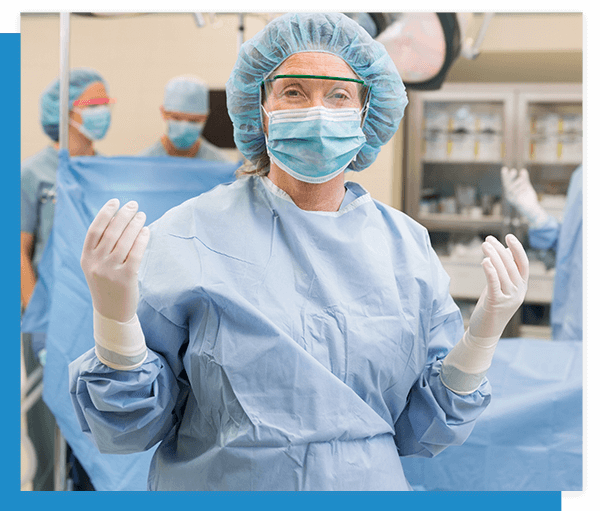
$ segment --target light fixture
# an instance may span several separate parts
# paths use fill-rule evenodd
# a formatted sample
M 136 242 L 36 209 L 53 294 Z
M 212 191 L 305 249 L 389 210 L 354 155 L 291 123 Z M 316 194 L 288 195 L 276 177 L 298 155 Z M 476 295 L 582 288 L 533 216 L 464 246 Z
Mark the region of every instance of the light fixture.
M 476 41 L 465 37 L 467 27 L 472 15 L 471 13 L 425 13 L 411 12 L 409 13 L 345 13 L 356 21 L 373 37 L 385 46 L 408 89 L 429 90 L 436 90 L 441 87 L 452 65 L 460 55 L 469 59 L 477 58 L 484 33 L 494 13 L 486 13 Z

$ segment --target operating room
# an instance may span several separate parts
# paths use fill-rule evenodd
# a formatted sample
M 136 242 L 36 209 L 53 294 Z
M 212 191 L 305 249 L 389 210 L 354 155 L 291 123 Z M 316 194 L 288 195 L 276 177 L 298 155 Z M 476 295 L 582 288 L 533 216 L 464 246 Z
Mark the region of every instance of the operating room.
M 585 485 L 583 355 L 586 339 L 584 230 L 585 157 L 584 16 L 577 12 L 345 13 L 336 30 L 358 48 L 347 58 L 343 45 L 319 48 L 313 26 L 335 22 L 305 13 L 290 22 L 282 12 L 21 13 L 21 491 L 229 490 L 347 490 L 353 477 L 359 490 L 472 491 L 581 491 Z M 140 288 L 124 298 L 97 276 L 96 228 L 116 226 L 130 206 L 130 225 L 143 216 L 150 228 L 139 226 Z M 343 147 L 356 147 L 352 161 L 308 169 L 317 142 L 299 146 L 304 164 L 288 151 L 286 125 L 296 125 L 305 110 L 326 126 L 348 124 Z M 338 104 L 280 108 L 274 99 L 282 83 L 294 79 L 308 92 L 334 83 L 357 88 L 360 103 L 344 118 L 331 114 Z M 124 419 L 134 398 L 120 397 L 154 371 L 160 372 L 153 384 L 167 389 L 157 403 L 131 408 L 131 425 Z M 121 353 L 103 320 L 126 325 L 134 313 L 142 341 Z M 300 202 L 291 190 L 324 189 L 339 178 L 345 195 L 333 209 L 322 209 L 321 194 Z M 430 293 L 442 293 L 454 314 L 443 321 L 422 307 Z M 494 274 L 502 283 L 506 303 L 487 309 Z M 247 107 L 251 73 L 258 108 Z M 493 251 L 508 267 L 489 271 Z M 419 350 L 445 331 L 442 347 Z M 176 339 L 157 351 L 155 339 L 169 335 Z M 328 232 L 351 220 L 356 230 Z M 363 63 L 361 50 L 366 60 L 378 50 L 386 57 Z M 506 299 L 508 277 L 519 282 Z M 362 287 L 357 279 L 364 274 L 374 278 Z M 376 216 L 358 216 L 373 204 Z M 199 197 L 205 199 L 196 211 L 187 212 Z M 428 420 L 432 425 L 420 432 L 415 424 Z M 178 340 L 184 324 L 190 340 Z M 398 339 L 386 335 L 397 327 Z

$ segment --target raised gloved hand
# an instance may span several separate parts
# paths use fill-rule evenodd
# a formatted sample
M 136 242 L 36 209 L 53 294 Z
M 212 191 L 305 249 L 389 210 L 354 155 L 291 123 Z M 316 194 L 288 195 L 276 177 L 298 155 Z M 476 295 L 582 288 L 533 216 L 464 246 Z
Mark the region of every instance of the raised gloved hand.
M 520 212 L 527 220 L 531 227 L 538 227 L 544 224 L 548 219 L 549 215 L 540 205 L 535 191 L 531 183 L 527 169 L 522 169 L 518 173 L 516 169 L 509 169 L 504 166 L 501 170 L 501 178 L 505 196 L 508 202 Z
M 139 269 L 142 257 L 149 240 L 149 229 L 143 226 L 147 216 L 142 212 L 138 212 L 138 204 L 132 200 L 120 209 L 118 199 L 112 199 L 103 206 L 89 228 L 84 243 L 81 260 L 81 265 L 91 293 L 94 309 L 105 317 L 121 322 L 126 322 L 132 318 L 136 312 L 138 299 L 137 273 Z
M 482 263 L 487 283 L 470 318 L 469 326 L 463 337 L 444 359 L 441 372 L 442 383 L 453 392 L 460 394 L 469 394 L 477 389 L 490 366 L 497 343 L 505 327 L 523 302 L 526 294 L 529 274 L 529 263 L 524 248 L 514 235 L 510 234 L 506 236 L 507 248 L 492 236 L 488 236 L 482 246 L 483 251 L 486 256 Z
M 146 357 L 146 348 L 143 333 L 136 314 L 139 297 L 137 276 L 143 255 L 149 240 L 149 228 L 144 226 L 146 215 L 142 212 L 138 212 L 138 204 L 132 200 L 119 210 L 119 200 L 111 199 L 101 209 L 89 228 L 84 243 L 81 260 L 81 265 L 89 287 L 94 309 L 94 336 L 96 343 L 96 354 L 101 361 L 112 368 L 127 370 L 140 366 Z
M 469 329 L 472 336 L 481 338 L 500 337 L 508 322 L 524 301 L 529 274 L 529 263 L 524 248 L 514 235 L 508 234 L 506 238 L 507 247 L 504 247 L 494 236 L 488 236 L 482 245 L 482 249 L 486 257 L 481 263 L 486 277 L 487 284 L 482 293 L 470 318 Z

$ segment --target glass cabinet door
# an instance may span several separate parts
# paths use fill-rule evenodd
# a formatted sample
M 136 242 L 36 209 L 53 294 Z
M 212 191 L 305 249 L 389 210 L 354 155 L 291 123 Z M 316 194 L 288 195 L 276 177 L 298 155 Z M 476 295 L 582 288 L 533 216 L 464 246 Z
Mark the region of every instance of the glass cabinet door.
M 500 176 L 500 170 L 514 155 L 511 127 L 513 123 L 514 94 L 493 86 L 464 88 L 455 84 L 446 84 L 441 91 L 409 94 L 408 172 L 404 197 L 404 210 L 431 231 L 451 230 L 474 231 L 501 228 L 503 220 L 502 192 Z
M 571 174 L 583 161 L 583 111 L 581 86 L 574 85 L 557 88 L 536 90 L 521 90 L 518 99 L 518 117 L 520 132 L 518 139 L 518 166 L 528 169 L 531 181 L 537 193 L 542 207 L 560 220 L 566 199 L 566 195 Z
M 530 284 L 524 306 L 504 332 L 506 337 L 550 337 L 548 319 L 553 290 L 552 254 L 537 252 L 528 247 L 527 225 L 504 199 L 501 180 L 501 168 L 505 166 L 528 169 L 542 206 L 560 220 L 571 173 L 582 161 L 582 91 L 580 85 L 542 84 L 470 84 L 446 83 L 439 91 L 409 92 L 403 197 L 403 210 L 429 230 L 432 244 L 451 279 L 450 292 L 461 308 L 466 323 L 474 305 L 485 285 L 485 278 L 480 266 L 483 257 L 480 246 L 486 235 L 492 234 L 501 239 L 509 232 L 513 232 L 523 243 L 530 258 Z
M 540 205 L 549 213 L 561 222 L 566 201 L 566 196 L 572 172 L 583 162 L 583 117 L 582 88 L 578 85 L 551 85 L 521 86 L 517 97 L 517 168 L 527 168 L 531 182 L 537 193 Z M 530 282 L 525 304 L 522 309 L 521 322 L 519 333 L 521 337 L 539 337 L 542 332 L 550 339 L 549 317 L 554 288 L 555 263 L 556 253 L 552 250 L 537 250 L 530 246 L 527 225 L 513 209 L 511 213 L 513 230 L 525 246 L 530 262 Z

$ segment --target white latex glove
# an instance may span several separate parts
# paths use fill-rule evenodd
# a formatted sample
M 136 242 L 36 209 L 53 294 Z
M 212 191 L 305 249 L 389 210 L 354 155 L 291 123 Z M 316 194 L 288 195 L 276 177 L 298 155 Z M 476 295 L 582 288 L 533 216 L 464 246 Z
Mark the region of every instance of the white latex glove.
M 135 315 L 139 297 L 137 275 L 145 249 L 149 240 L 149 229 L 143 226 L 147 216 L 142 212 L 138 212 L 138 204 L 132 200 L 119 210 L 119 199 L 111 199 L 101 209 L 89 228 L 84 243 L 81 260 L 81 265 L 91 293 L 94 309 L 106 318 L 126 323 Z
M 518 173 L 516 169 L 509 169 L 505 166 L 501 170 L 501 178 L 505 196 L 508 202 L 519 211 L 520 214 L 526 218 L 531 227 L 538 227 L 544 224 L 548 219 L 549 215 L 540 205 L 535 191 L 531 183 L 527 169 L 522 168 Z
M 526 294 L 529 274 L 529 262 L 525 250 L 517 238 L 509 233 L 506 237 L 507 247 L 504 247 L 494 236 L 488 236 L 482 245 L 482 249 L 486 257 L 481 263 L 486 277 L 487 284 L 482 293 L 470 318 L 469 329 L 472 336 L 484 338 L 495 337 L 499 338 L 509 321 L 523 302 Z
M 137 202 L 131 201 L 119 210 L 119 201 L 113 198 L 104 205 L 90 226 L 85 240 L 81 260 L 81 265 L 85 275 L 92 298 L 94 310 L 94 334 L 96 354 L 101 362 L 112 368 L 120 370 L 132 370 L 142 365 L 147 356 L 147 352 L 144 336 L 136 312 L 139 296 L 137 276 L 143 255 L 149 240 L 149 228 L 144 226 L 146 215 L 138 210 Z
M 490 366 L 499 339 L 505 327 L 523 302 L 526 294 L 529 274 L 529 263 L 524 248 L 514 235 L 510 234 L 506 236 L 507 248 L 492 236 L 488 236 L 482 246 L 483 251 L 486 256 L 482 263 L 487 283 L 470 318 L 469 327 L 463 337 L 444 359 L 441 374 L 442 383 L 448 388 L 458 394 L 469 394 L 477 389 Z

